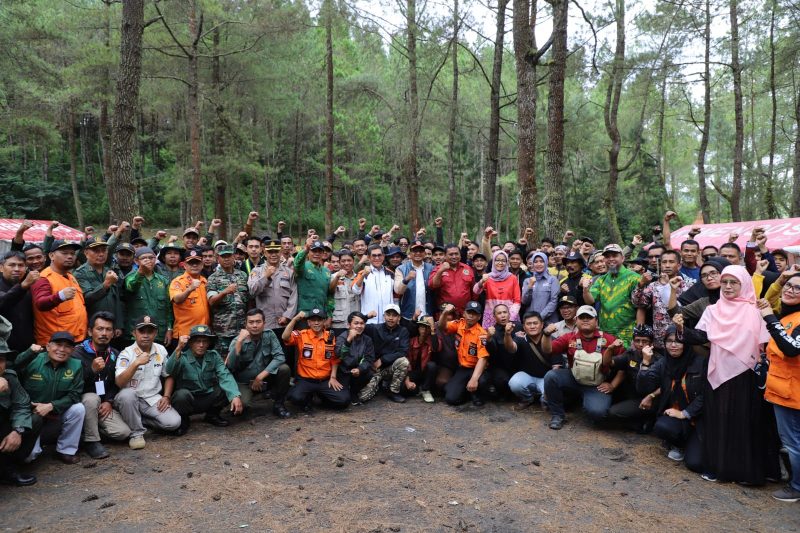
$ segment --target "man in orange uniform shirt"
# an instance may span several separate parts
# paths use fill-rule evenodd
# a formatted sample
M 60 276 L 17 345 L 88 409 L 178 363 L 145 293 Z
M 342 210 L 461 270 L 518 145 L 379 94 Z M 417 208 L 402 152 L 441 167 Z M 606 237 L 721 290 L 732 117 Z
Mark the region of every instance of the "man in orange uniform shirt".
M 184 335 L 188 335 L 192 327 L 198 325 L 210 326 L 210 309 L 206 292 L 207 279 L 200 274 L 203 268 L 202 253 L 195 248 L 186 253 L 184 261 L 185 273 L 177 277 L 171 282 L 169 291 L 171 300 L 173 304 L 174 324 L 173 329 L 173 338 L 177 339 Z

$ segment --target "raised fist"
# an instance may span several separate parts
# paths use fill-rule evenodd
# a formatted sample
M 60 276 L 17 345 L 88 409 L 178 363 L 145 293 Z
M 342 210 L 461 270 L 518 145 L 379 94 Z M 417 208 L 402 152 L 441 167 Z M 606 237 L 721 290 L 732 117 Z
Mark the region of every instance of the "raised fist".
M 668 222 L 675 218 L 677 215 L 675 212 L 670 210 L 665 213 L 664 218 L 664 222 Z
M 248 215 L 248 220 L 253 221 L 254 221 L 259 218 L 259 213 L 255 211 L 251 211 Z
M 437 228 L 442 227 L 443 223 L 443 221 L 442 217 L 436 217 L 434 221 L 434 223 Z

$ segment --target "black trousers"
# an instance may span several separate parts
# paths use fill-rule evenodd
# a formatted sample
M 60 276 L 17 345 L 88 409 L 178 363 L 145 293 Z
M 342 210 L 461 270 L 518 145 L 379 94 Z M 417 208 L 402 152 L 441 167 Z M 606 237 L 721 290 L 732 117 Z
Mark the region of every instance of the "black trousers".
M 660 415 L 657 419 L 653 429 L 653 434 L 665 440 L 673 446 L 679 447 L 684 449 L 684 462 L 689 469 L 695 472 L 702 473 L 706 471 L 703 467 L 702 457 L 703 453 L 702 446 L 699 433 L 690 421 L 675 418 L 664 415 Z
M 438 370 L 438 366 L 434 361 L 430 360 L 423 369 L 415 370 L 409 370 L 407 377 L 408 379 L 417 385 L 417 389 L 412 393 L 419 391 L 431 391 L 435 383 Z M 401 393 L 407 393 L 412 392 L 403 387 Z
M 207 394 L 193 393 L 186 389 L 178 389 L 173 393 L 171 403 L 173 408 L 183 417 L 191 416 L 193 414 L 204 413 L 214 415 L 218 415 L 220 410 L 229 403 L 223 391 L 219 387 L 215 387 L 213 392 Z
M 23 433 L 20 446 L 16 451 L 8 453 L 0 453 L 0 473 L 14 469 L 17 465 L 22 463 L 26 457 L 30 454 L 40 433 L 41 427 L 41 418 L 35 417 L 39 419 L 34 421 L 32 429 L 28 429 Z M 0 442 L 13 430 L 10 420 L 5 420 L 0 423 Z
M 489 374 L 490 386 L 494 387 L 495 391 L 494 396 L 497 398 L 502 398 L 512 396 L 509 386 L 509 382 L 514 373 L 507 370 L 507 369 L 499 367 L 491 367 L 485 372 Z
M 289 401 L 296 405 L 304 407 L 309 405 L 315 395 L 319 397 L 323 403 L 331 407 L 342 409 L 348 406 L 350 401 L 350 390 L 346 387 L 338 391 L 329 387 L 328 379 L 320 380 L 313 380 L 300 377 L 295 378 L 295 385 L 290 390 L 288 396 Z
M 361 372 L 358 376 L 354 376 L 346 369 L 339 367 L 337 373 L 337 379 L 344 387 L 350 391 L 350 396 L 353 401 L 356 401 L 360 392 L 367 384 L 371 379 L 375 372 L 370 368 L 365 372 Z
M 474 394 L 482 398 L 487 395 L 490 384 L 490 379 L 488 373 L 484 372 L 479 379 L 478 390 L 474 393 L 469 393 L 466 389 L 468 383 L 472 377 L 474 369 L 459 366 L 445 386 L 445 401 L 450 405 L 459 405 L 467 401 L 470 395 Z

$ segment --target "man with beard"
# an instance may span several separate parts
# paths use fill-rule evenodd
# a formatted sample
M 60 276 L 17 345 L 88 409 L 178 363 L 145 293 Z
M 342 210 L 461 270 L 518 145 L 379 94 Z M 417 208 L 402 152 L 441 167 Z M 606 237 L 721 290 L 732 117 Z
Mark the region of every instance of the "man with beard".
M 585 286 L 583 291 L 584 301 L 591 305 L 599 302 L 599 322 L 601 329 L 622 340 L 627 346 L 632 338 L 632 332 L 636 317 L 636 310 L 631 299 L 631 295 L 636 288 L 640 279 L 639 275 L 629 270 L 622 265 L 623 257 L 621 248 L 616 244 L 609 244 L 603 250 L 603 255 L 608 265 L 608 272 L 600 277 L 592 284 L 591 288 Z
M 52 264 L 43 270 L 40 277 L 31 287 L 34 315 L 34 336 L 38 345 L 46 345 L 55 331 L 69 331 L 75 339 L 81 341 L 85 338 L 88 320 L 83 293 L 79 284 L 70 271 L 76 266 L 77 251 L 81 249 L 81 245 L 74 241 L 62 241 L 54 241 L 52 250 L 49 255 Z
M 578 306 L 583 305 L 583 290 L 581 286 L 581 280 L 585 277 L 591 279 L 591 276 L 584 274 L 584 269 L 586 265 L 582 255 L 578 253 L 572 253 L 564 258 L 563 262 L 567 272 L 567 278 L 562 283 L 560 288 L 562 296 L 567 295 L 573 298 Z
M 0 282 L 0 316 L 6 317 L 12 325 L 8 343 L 11 350 L 18 353 L 28 348 L 33 342 L 33 307 L 30 289 L 34 282 L 39 279 L 40 273 L 34 270 L 27 271 L 24 254 L 18 251 L 11 251 L 4 254 Z

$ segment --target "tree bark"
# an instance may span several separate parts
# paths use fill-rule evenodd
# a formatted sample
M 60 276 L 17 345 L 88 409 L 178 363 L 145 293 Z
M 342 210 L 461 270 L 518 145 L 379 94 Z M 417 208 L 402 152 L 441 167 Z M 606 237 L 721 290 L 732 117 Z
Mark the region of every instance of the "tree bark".
M 120 51 L 120 61 L 117 77 L 116 98 L 112 126 L 112 170 L 107 179 L 107 186 L 111 221 L 131 221 L 139 212 L 138 196 L 134 173 L 133 162 L 134 151 L 136 147 L 136 129 L 135 120 L 138 107 L 141 72 L 142 40 L 144 27 L 144 0 L 130 0 L 123 3 Z
M 419 124 L 419 105 L 417 81 L 418 77 L 417 68 L 417 53 L 416 49 L 417 39 L 416 0 L 406 0 L 406 10 L 407 36 L 406 50 L 408 57 L 409 92 L 408 99 L 408 124 L 410 136 L 409 148 L 404 165 L 408 202 L 409 223 L 413 233 L 420 227 L 417 163 Z
M 775 37 L 774 39 L 776 7 L 775 0 L 772 0 L 771 5 L 770 32 L 770 63 L 769 80 L 771 100 L 771 113 L 770 132 L 769 155 L 768 167 L 765 178 L 765 205 L 768 219 L 774 219 L 778 217 L 777 209 L 774 194 L 774 162 L 776 145 L 777 101 L 775 73 Z
M 449 213 L 447 225 L 451 236 L 451 240 L 455 241 L 456 237 L 455 225 L 457 204 L 456 191 L 456 176 L 454 148 L 457 124 L 458 98 L 459 90 L 459 68 L 458 63 L 459 7 L 458 0 L 454 0 L 453 15 L 453 33 L 451 45 L 452 77 L 453 75 L 450 109 L 448 135 L 448 173 Z
M 101 159 L 103 178 L 106 188 L 108 197 L 111 198 L 113 183 L 111 180 L 112 172 L 112 134 L 109 122 L 108 109 L 108 96 L 112 91 L 110 67 L 103 68 L 103 78 L 102 83 L 105 95 L 101 96 L 99 124 L 98 123 L 100 143 L 102 151 Z M 108 53 L 110 56 L 111 44 L 111 34 L 110 1 L 104 1 L 104 43 Z
M 529 238 L 529 242 L 538 242 L 539 201 L 536 180 L 536 111 L 538 93 L 536 84 L 537 80 L 537 68 L 541 51 L 537 51 L 535 36 L 536 15 L 537 9 L 536 0 L 513 0 L 513 35 L 517 77 L 518 135 L 517 161 L 518 181 L 520 190 L 519 209 L 520 227 L 534 229 L 534 235 Z
M 78 226 L 81 230 L 85 227 L 81 201 L 80 198 L 77 177 L 77 158 L 76 149 L 77 151 L 75 132 L 75 116 L 74 112 L 71 108 L 67 114 L 67 120 L 66 129 L 68 145 L 70 170 L 70 180 L 74 204 Z
M 621 139 L 617 124 L 618 111 L 624 77 L 625 45 L 625 0 L 616 0 L 616 44 L 611 73 L 609 77 L 604 108 L 604 120 L 607 133 L 611 142 L 611 146 L 608 152 L 609 167 L 608 171 L 609 175 L 603 202 L 603 206 L 609 223 L 609 229 L 611 242 L 618 243 L 622 242 L 616 210 L 616 199 L 619 170 L 619 165 L 618 161 L 621 148 Z
M 201 151 L 200 142 L 199 82 L 198 65 L 198 44 L 202 29 L 203 22 L 201 13 L 199 22 L 197 17 L 196 0 L 191 0 L 189 11 L 189 28 L 192 41 L 188 48 L 187 65 L 188 69 L 187 76 L 188 87 L 187 94 L 187 117 L 189 129 L 190 153 L 192 180 L 192 197 L 190 209 L 190 217 L 192 222 L 204 220 L 204 199 L 202 183 Z
M 731 217 L 733 221 L 741 221 L 740 202 L 742 188 L 743 160 L 744 127 L 741 78 L 742 69 L 739 60 L 738 4 L 738 0 L 730 0 L 731 51 L 731 67 L 733 75 L 735 124 L 735 137 L 733 157 L 733 180 L 730 198 Z
M 500 107 L 500 96 L 505 30 L 505 14 L 508 0 L 498 0 L 497 5 L 496 32 L 495 36 L 490 96 L 490 118 L 488 142 L 488 154 L 486 176 L 483 192 L 483 226 L 494 225 L 494 212 L 499 159 Z
M 326 40 L 326 77 L 327 81 L 326 94 L 326 138 L 325 197 L 325 235 L 330 235 L 334 229 L 333 218 L 334 173 L 334 132 L 333 95 L 334 88 L 332 31 L 333 11 L 332 0 L 325 0 L 324 9 Z
M 795 129 L 794 149 L 793 168 L 793 186 L 791 214 L 794 218 L 800 216 L 800 90 L 796 84 L 795 89 L 796 96 L 795 103 L 795 120 L 796 124 Z
M 711 128 L 711 75 L 710 71 L 711 25 L 710 0 L 705 0 L 704 56 L 704 117 L 700 145 L 698 152 L 697 166 L 699 199 L 703 220 L 706 225 L 711 222 L 710 206 L 707 195 L 706 172 L 705 163 Z
M 227 179 L 222 160 L 224 152 L 225 136 L 223 121 L 224 107 L 222 103 L 222 67 L 219 53 L 220 35 L 220 29 L 218 25 L 212 32 L 212 88 L 215 100 L 214 132 L 211 138 L 211 154 L 214 160 L 214 178 L 215 185 L 214 208 L 214 217 L 224 222 L 227 218 Z M 220 239 L 227 240 L 228 236 L 227 225 L 223 223 L 218 230 Z
M 564 86 L 567 56 L 567 33 L 569 0 L 548 0 L 553 10 L 553 38 L 548 97 L 548 122 L 547 126 L 548 138 L 546 173 L 544 179 L 544 188 L 542 224 L 545 236 L 557 239 L 565 232 L 563 175 L 564 155 Z

